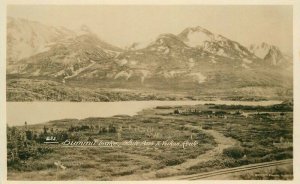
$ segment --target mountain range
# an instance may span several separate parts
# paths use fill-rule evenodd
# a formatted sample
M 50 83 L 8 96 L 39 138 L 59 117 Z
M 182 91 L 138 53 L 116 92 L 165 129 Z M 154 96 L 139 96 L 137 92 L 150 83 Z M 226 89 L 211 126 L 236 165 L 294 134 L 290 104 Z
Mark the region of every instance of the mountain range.
M 283 53 L 278 47 L 267 43 L 245 46 L 238 42 L 212 32 L 199 26 L 187 28 L 177 35 L 168 33 L 159 35 L 150 42 L 144 43 L 134 43 L 125 49 L 114 46 L 102 40 L 86 26 L 82 26 L 78 32 L 61 27 L 48 26 L 38 22 L 9 17 L 7 23 L 7 74 L 16 78 L 36 78 L 57 81 L 67 85 L 77 83 L 84 84 L 98 88 L 124 88 L 170 90 L 180 90 L 197 94 L 221 95 L 232 94 L 242 94 L 268 95 L 272 96 L 284 93 L 292 89 L 292 58 Z

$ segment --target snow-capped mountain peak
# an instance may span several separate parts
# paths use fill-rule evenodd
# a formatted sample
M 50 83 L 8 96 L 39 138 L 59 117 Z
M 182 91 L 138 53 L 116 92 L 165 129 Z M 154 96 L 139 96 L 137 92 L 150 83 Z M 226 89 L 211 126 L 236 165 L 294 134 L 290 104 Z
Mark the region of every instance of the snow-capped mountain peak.
M 187 28 L 177 36 L 184 42 L 184 43 L 191 47 L 199 47 L 203 46 L 206 41 L 214 41 L 214 39 L 215 35 L 209 31 L 199 26 L 195 27 Z
M 187 28 L 178 35 L 179 38 L 187 45 L 191 47 L 199 48 L 210 53 L 226 57 L 233 58 L 243 58 L 245 57 L 250 58 L 254 58 L 254 55 L 248 51 L 248 49 L 237 42 L 231 40 L 219 34 L 215 34 L 199 26 L 195 27 L 189 28 Z
M 262 59 L 266 58 L 265 57 L 268 53 L 270 49 L 277 49 L 276 47 L 268 44 L 264 42 L 260 43 L 262 44 L 252 44 L 249 46 L 249 50 L 255 54 L 257 56 Z
M 85 25 L 79 27 L 79 31 L 71 31 L 62 27 L 46 26 L 37 22 L 15 19 L 8 21 L 7 38 L 7 74 L 34 77 L 46 77 L 52 80 L 60 80 L 67 85 L 69 80 L 77 81 L 91 81 L 98 85 L 100 81 L 104 84 L 112 85 L 121 84 L 125 86 L 149 87 L 157 89 L 181 89 L 202 90 L 208 90 L 225 88 L 227 94 L 227 89 L 234 89 L 244 86 L 248 89 L 249 83 L 252 90 L 253 85 L 263 86 L 268 85 L 286 85 L 286 80 L 292 72 L 288 67 L 293 65 L 284 65 L 288 72 L 282 76 L 278 77 L 282 72 L 282 65 L 270 66 L 285 62 L 281 52 L 277 47 L 264 43 L 257 46 L 252 46 L 250 50 L 239 43 L 218 34 L 213 33 L 199 26 L 185 29 L 179 35 L 169 34 L 162 34 L 147 42 L 135 43 L 125 51 L 102 40 Z M 40 47 L 49 49 L 41 52 Z M 28 58 L 22 58 L 25 52 Z
M 7 44 L 8 62 L 15 62 L 19 60 L 33 55 L 44 51 L 48 49 L 48 45 L 58 40 L 67 38 L 74 35 L 75 33 L 65 28 L 59 27 L 47 26 L 35 21 L 31 21 L 23 19 L 8 17 L 7 22 Z
M 287 60 L 284 55 L 277 46 L 272 45 L 264 42 L 263 42 L 259 44 L 252 44 L 249 46 L 249 50 L 258 57 L 269 63 L 273 65 L 278 65 L 276 64 L 282 63 Z

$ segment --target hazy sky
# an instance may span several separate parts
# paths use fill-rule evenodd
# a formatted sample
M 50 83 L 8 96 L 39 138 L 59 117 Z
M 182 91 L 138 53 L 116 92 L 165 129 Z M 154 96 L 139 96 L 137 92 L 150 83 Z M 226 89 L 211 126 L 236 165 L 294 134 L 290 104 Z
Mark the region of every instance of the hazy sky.
M 57 25 L 64 26 L 71 29 L 78 29 L 81 25 L 85 24 L 102 39 L 112 44 L 123 47 L 134 42 L 150 40 L 162 33 L 169 33 L 178 34 L 184 29 L 188 27 L 200 26 L 214 32 L 239 42 L 247 46 L 251 43 L 258 43 L 265 42 L 277 45 L 286 52 L 292 52 L 292 36 L 293 22 L 292 17 L 293 13 L 292 6 L 242 6 L 238 5 L 212 6 L 195 5 L 191 6 L 174 6 L 164 5 L 160 6 L 126 5 L 122 6 L 110 5 L 84 6 L 80 5 L 76 6 L 59 6 L 41 5 L 37 6 L 27 5 L 20 5 L 16 6 L 8 6 L 8 16 L 26 18 L 26 19 L 35 20 L 48 25 Z

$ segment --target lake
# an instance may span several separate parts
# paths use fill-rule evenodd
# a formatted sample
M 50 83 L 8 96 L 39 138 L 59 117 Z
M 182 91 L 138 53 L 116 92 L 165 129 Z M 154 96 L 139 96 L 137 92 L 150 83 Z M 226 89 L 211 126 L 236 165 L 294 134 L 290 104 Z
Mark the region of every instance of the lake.
M 124 101 L 120 102 L 79 102 L 81 103 L 73 102 L 7 102 L 7 114 L 7 125 L 23 125 L 26 120 L 28 124 L 34 124 L 47 122 L 51 120 L 55 120 L 67 118 L 80 119 L 91 117 L 108 117 L 116 115 L 136 115 L 140 111 L 147 108 L 153 108 L 157 106 L 162 106 L 169 105 L 167 106 L 178 105 L 192 105 L 210 103 L 218 104 L 235 105 L 259 105 L 263 106 L 277 104 L 282 102 L 280 101 Z

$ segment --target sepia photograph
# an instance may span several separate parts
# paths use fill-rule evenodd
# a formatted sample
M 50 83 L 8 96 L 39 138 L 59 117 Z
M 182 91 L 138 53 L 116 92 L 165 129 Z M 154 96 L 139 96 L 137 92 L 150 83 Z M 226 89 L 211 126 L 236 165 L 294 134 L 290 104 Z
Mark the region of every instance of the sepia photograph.
M 107 4 L 67 5 L 9 4 L 6 8 L 6 95 L 6 147 L 7 181 L 107 181 L 190 180 L 294 180 L 293 160 L 294 105 L 293 64 L 293 5 L 209 5 L 193 4 L 177 5 Z

